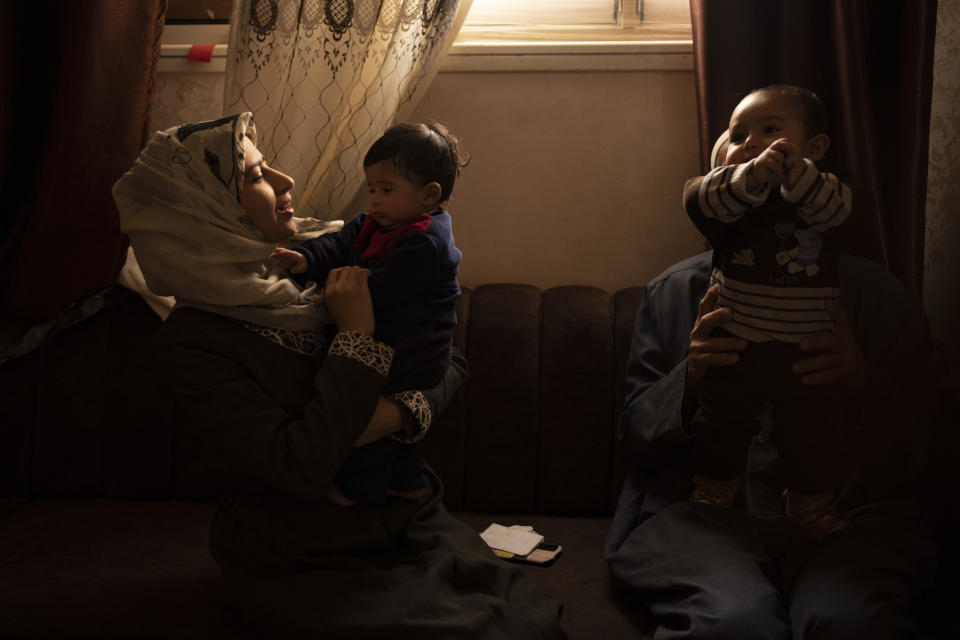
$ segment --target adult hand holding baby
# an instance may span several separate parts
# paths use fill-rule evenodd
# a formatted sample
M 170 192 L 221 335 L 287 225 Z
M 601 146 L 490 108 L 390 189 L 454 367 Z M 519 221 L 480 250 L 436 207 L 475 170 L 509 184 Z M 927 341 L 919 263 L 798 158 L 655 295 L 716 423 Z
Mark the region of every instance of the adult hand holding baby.
M 347 266 L 331 270 L 327 279 L 323 297 L 331 317 L 341 331 L 354 331 L 371 337 L 375 330 L 375 321 L 372 302 L 368 285 L 370 270 L 355 266 Z
M 836 328 L 833 332 L 819 334 L 802 339 L 797 345 L 802 352 L 819 352 L 793 363 L 793 371 L 799 375 L 802 383 L 809 386 L 832 384 L 840 384 L 850 393 L 862 388 L 865 382 L 864 359 L 853 332 L 846 312 L 836 303 L 828 301 L 826 307 L 827 312 L 833 320 Z
M 690 334 L 686 380 L 686 389 L 695 389 L 703 379 L 708 367 L 731 365 L 739 360 L 739 352 L 746 348 L 746 342 L 742 338 L 713 336 L 713 331 L 733 319 L 733 311 L 728 307 L 716 307 L 719 296 L 719 285 L 713 284 L 699 302 L 698 315 Z

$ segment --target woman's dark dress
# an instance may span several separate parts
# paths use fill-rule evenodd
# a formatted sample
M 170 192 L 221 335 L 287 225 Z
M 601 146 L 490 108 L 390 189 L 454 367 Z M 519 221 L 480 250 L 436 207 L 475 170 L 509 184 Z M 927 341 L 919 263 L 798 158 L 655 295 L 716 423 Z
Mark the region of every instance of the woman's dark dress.
M 320 368 L 313 360 L 255 334 L 229 318 L 186 307 L 173 312 L 158 334 L 158 353 L 169 367 L 171 383 L 190 422 L 189 451 L 210 466 L 209 472 L 229 479 L 231 486 L 218 507 L 211 528 L 211 550 L 241 611 L 264 636 L 283 638 L 310 636 L 329 638 L 564 638 L 559 622 L 561 604 L 543 593 L 516 567 L 497 560 L 473 530 L 449 515 L 441 502 L 442 484 L 431 471 L 428 495 L 417 503 L 393 498 L 378 506 L 339 507 L 326 502 L 324 494 L 375 410 L 385 377 L 336 340 Z

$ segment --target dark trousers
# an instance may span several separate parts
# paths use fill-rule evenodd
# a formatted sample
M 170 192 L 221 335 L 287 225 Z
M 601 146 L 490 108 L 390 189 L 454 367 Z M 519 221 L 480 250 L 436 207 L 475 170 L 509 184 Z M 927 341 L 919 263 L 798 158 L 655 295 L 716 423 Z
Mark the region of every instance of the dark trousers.
M 740 360 L 735 365 L 711 367 L 707 371 L 699 393 L 699 401 L 704 420 L 695 433 L 692 462 L 694 473 L 718 480 L 730 480 L 743 472 L 751 440 L 762 430 L 766 421 L 772 423 L 771 438 L 779 453 L 779 463 L 775 471 L 782 486 L 800 493 L 819 493 L 829 489 L 849 459 L 848 436 L 842 394 L 835 385 L 804 386 L 791 368 L 793 363 L 813 354 L 799 351 L 797 344 L 772 341 L 763 343 L 751 343 L 740 355 Z M 719 329 L 717 335 L 729 334 Z
M 639 524 L 608 559 L 614 583 L 635 596 L 650 612 L 658 624 L 652 640 L 671 640 L 681 638 L 784 640 L 878 638 L 886 640 L 916 638 L 918 632 L 911 605 L 932 585 L 937 553 L 917 511 L 897 503 L 881 503 L 844 513 L 854 526 L 817 542 L 801 536 L 785 517 L 759 518 L 740 510 L 686 502 L 673 503 Z
M 382 438 L 371 443 L 353 449 L 338 474 L 336 482 L 342 493 L 355 502 L 363 504 L 376 504 L 383 500 L 387 489 L 402 491 L 410 491 L 425 487 L 427 482 L 424 474 L 425 464 L 420 454 L 414 445 L 401 443 L 387 438 Z

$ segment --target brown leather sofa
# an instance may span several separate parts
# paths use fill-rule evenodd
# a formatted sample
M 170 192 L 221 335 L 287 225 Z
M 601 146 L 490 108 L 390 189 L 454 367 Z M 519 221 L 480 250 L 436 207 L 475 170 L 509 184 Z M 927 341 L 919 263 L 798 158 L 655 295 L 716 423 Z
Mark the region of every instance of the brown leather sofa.
M 207 550 L 207 530 L 219 484 L 183 444 L 189 423 L 175 413 L 152 351 L 152 334 L 161 323 L 139 297 L 117 287 L 106 295 L 103 310 L 0 368 L 0 637 L 249 638 L 226 599 L 220 575 Z M 613 434 L 622 398 L 623 369 L 641 288 L 631 288 L 613 294 L 591 287 L 558 287 L 544 292 L 527 285 L 494 284 L 463 291 L 456 342 L 471 362 L 471 377 L 449 410 L 436 422 L 421 449 L 446 484 L 446 505 L 479 531 L 491 523 L 530 524 L 565 551 L 551 567 L 527 567 L 534 580 L 565 603 L 564 624 L 572 638 L 641 638 L 645 618 L 612 591 L 603 554 L 603 542 L 623 474 Z
M 207 529 L 219 485 L 185 445 L 189 423 L 175 413 L 152 351 L 152 334 L 161 323 L 139 297 L 117 287 L 106 294 L 101 312 L 63 331 L 33 351 L 0 367 L 0 638 L 251 638 L 226 599 L 220 575 L 207 550 Z M 527 285 L 491 284 L 464 291 L 455 341 L 471 362 L 471 378 L 422 444 L 424 454 L 445 482 L 447 507 L 479 531 L 490 523 L 529 524 L 565 551 L 552 567 L 525 567 L 534 580 L 565 603 L 563 623 L 572 638 L 641 638 L 650 625 L 641 608 L 613 591 L 601 551 L 625 467 L 613 434 L 623 395 L 623 374 L 641 287 L 610 293 L 591 287 L 567 286 L 542 291 Z M 941 549 L 952 550 L 958 526 L 955 422 L 960 406 L 954 389 L 952 404 L 944 405 L 934 453 Z M 934 637 L 960 637 L 951 604 L 957 593 L 957 554 L 945 553 L 940 588 L 929 597 L 922 612 Z

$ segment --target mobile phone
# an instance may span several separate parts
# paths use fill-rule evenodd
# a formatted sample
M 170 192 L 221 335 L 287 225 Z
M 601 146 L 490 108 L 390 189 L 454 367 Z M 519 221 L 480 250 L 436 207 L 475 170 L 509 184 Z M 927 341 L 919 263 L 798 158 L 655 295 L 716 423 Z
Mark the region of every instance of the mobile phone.
M 543 566 L 546 566 L 553 563 L 562 552 L 562 546 L 558 544 L 552 544 L 542 543 L 532 552 L 525 557 L 525 561 Z
M 496 555 L 509 561 L 536 565 L 541 566 L 550 566 L 563 551 L 562 545 L 557 544 L 541 543 L 531 552 L 524 556 L 511 553 L 499 550 L 494 550 Z

